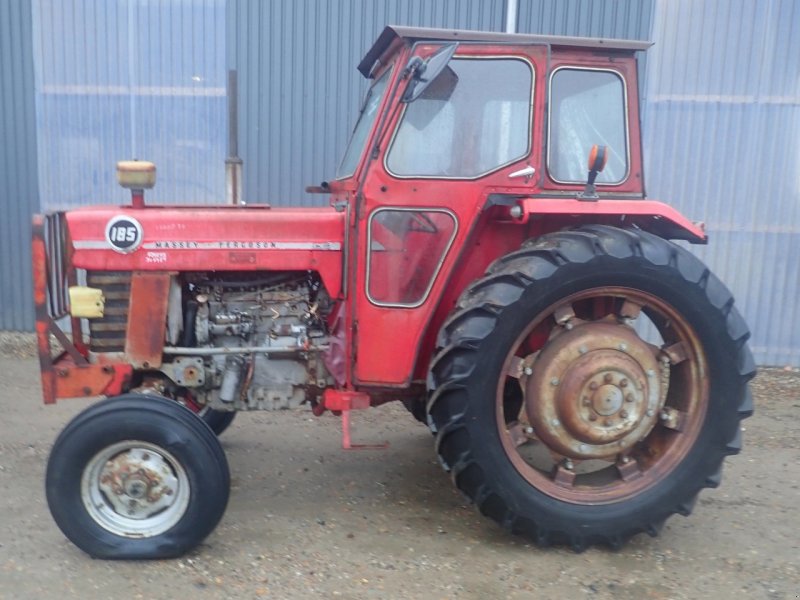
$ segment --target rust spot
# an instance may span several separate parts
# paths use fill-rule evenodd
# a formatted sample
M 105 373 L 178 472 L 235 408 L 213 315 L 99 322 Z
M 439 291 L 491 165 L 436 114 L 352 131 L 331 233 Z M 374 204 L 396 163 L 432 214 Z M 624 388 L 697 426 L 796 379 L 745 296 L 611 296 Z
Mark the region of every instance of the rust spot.
M 162 362 L 163 343 L 165 335 L 166 317 L 170 279 L 170 273 L 152 272 L 133 272 L 131 280 L 130 302 L 127 325 L 125 352 L 129 361 L 137 368 L 158 368 Z

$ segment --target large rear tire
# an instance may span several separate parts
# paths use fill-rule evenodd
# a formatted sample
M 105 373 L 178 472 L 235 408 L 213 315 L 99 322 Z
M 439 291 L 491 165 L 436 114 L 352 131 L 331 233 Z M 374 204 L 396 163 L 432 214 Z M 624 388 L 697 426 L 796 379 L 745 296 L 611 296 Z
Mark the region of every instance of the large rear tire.
M 484 513 L 510 530 L 526 535 L 540 544 L 567 543 L 577 551 L 598 543 L 617 547 L 639 531 L 655 535 L 672 513 L 689 514 L 701 488 L 718 486 L 724 457 L 740 451 L 740 420 L 752 414 L 752 400 L 746 384 L 756 371 L 746 343 L 750 332 L 734 307 L 732 295 L 698 259 L 679 247 L 644 231 L 587 225 L 576 230 L 545 235 L 495 262 L 485 276 L 467 288 L 440 333 L 429 377 L 428 420 L 437 435 L 436 450 L 457 485 Z
M 76 416 L 56 439 L 47 465 L 46 492 L 49 508 L 59 528 L 76 545 L 92 557 L 108 559 L 158 559 L 180 556 L 200 543 L 215 527 L 223 515 L 229 496 L 230 477 L 226 459 L 218 440 L 209 427 L 188 410 L 172 400 L 138 394 L 128 394 L 97 403 Z

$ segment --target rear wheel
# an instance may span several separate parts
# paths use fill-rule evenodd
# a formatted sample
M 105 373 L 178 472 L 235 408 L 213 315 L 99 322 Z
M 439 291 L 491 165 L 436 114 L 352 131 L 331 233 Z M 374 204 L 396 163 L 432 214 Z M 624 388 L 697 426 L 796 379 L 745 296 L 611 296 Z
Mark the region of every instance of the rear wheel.
M 93 557 L 109 559 L 153 559 L 179 556 L 200 543 L 214 528 L 222 517 L 228 500 L 230 479 L 227 462 L 219 442 L 210 429 L 176 402 L 159 397 L 129 394 L 94 404 L 70 422 L 55 442 L 47 465 L 46 492 L 49 508 L 59 528 L 74 544 Z
M 579 550 L 595 542 L 617 546 L 639 531 L 656 534 L 667 517 L 674 513 L 689 514 L 700 488 L 717 486 L 724 457 L 740 450 L 739 421 L 753 411 L 746 383 L 755 371 L 746 343 L 749 333 L 725 287 L 691 254 L 664 240 L 644 232 L 589 225 L 578 230 L 546 235 L 494 263 L 485 277 L 466 290 L 440 334 L 429 382 L 428 418 L 437 433 L 437 450 L 444 464 L 451 468 L 456 485 L 478 504 L 481 511 L 513 531 L 524 533 L 540 543 L 564 542 Z

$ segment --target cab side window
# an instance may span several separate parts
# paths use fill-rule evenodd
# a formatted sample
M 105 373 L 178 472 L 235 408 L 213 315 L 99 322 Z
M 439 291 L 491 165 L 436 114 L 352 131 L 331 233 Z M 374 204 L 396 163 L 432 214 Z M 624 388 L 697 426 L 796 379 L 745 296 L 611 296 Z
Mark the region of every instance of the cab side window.
M 628 177 L 629 164 L 628 134 L 626 124 L 626 96 L 623 78 L 615 71 L 578 68 L 558 68 L 551 77 L 547 167 L 551 178 L 559 183 L 581 183 L 585 181 L 587 172 L 587 158 L 592 146 L 596 144 L 608 146 L 609 158 L 606 169 L 597 176 L 597 184 L 620 184 Z
M 533 73 L 529 63 L 520 59 L 488 58 L 484 59 L 453 59 L 439 76 L 430 84 L 419 98 L 408 104 L 386 158 L 386 169 L 397 177 L 475 178 L 527 156 L 530 146 Z

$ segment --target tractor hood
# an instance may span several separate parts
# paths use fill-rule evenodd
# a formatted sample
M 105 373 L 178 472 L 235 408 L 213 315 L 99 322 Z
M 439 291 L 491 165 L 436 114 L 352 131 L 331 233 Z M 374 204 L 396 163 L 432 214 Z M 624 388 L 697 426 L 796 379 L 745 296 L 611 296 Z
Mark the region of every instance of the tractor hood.
M 258 270 L 311 270 L 319 272 L 331 296 L 336 297 L 341 289 L 342 251 L 344 236 L 344 215 L 331 208 L 293 208 L 279 209 L 267 207 L 149 207 L 141 209 L 114 206 L 89 208 L 70 211 L 65 214 L 73 266 L 89 270 L 229 271 Z

